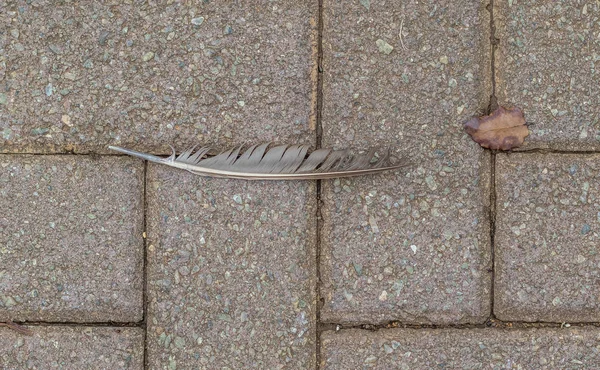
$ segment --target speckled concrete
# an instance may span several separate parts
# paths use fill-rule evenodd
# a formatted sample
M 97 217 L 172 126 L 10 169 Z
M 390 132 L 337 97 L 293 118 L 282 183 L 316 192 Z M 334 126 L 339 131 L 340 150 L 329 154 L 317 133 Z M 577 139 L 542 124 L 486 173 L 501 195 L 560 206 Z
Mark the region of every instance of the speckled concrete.
M 600 220 L 600 154 L 497 154 L 494 168 L 491 155 L 467 137 L 462 124 L 487 112 L 492 88 L 489 0 L 425 1 L 379 0 L 323 1 L 322 64 L 318 69 L 318 1 L 277 0 L 177 2 L 0 1 L 0 241 L 0 245 L 0 368 L 181 369 L 316 369 L 320 350 L 321 369 L 399 368 L 600 369 L 600 315 L 598 239 Z M 522 149 L 600 150 L 600 81 L 596 68 L 600 60 L 600 2 L 495 0 L 495 92 L 501 105 L 521 107 L 532 130 Z M 395 156 L 408 158 L 410 166 L 388 174 L 322 182 L 317 200 L 317 182 L 250 182 L 200 178 L 187 172 L 149 163 L 145 185 L 143 161 L 106 155 L 111 144 L 163 155 L 199 143 L 225 148 L 233 144 L 264 142 L 316 144 L 318 70 L 322 78 L 322 146 L 341 148 L 390 147 Z M 508 329 L 482 327 L 493 312 L 497 321 L 595 322 L 588 328 L 539 328 L 540 324 L 497 323 Z M 317 344 L 317 323 L 381 325 L 378 331 L 346 329 L 323 332 Z M 1 325 L 11 321 L 35 323 L 32 338 Z M 382 329 L 420 323 L 435 324 L 435 329 Z M 490 215 L 495 216 L 495 267 L 492 261 Z M 492 168 L 496 169 L 494 192 L 490 190 Z M 64 151 L 91 155 L 55 155 Z
M 503 320 L 569 322 L 600 322 L 600 279 L 598 246 L 600 242 L 600 155 L 544 154 L 512 154 L 497 156 L 496 178 L 497 182 L 497 208 L 495 260 L 495 315 Z
M 108 370 L 119 369 L 143 369 L 144 334 L 141 328 L 126 327 L 120 328 L 94 327 L 28 327 L 33 332 L 33 336 L 23 336 L 11 330 L 0 327 L 0 367 L 7 370 L 12 369 L 104 369 Z
M 576 149 L 600 149 L 600 61 L 600 3 L 593 1 L 576 2 L 565 0 L 556 1 L 508 0 L 495 2 L 494 15 L 499 43 L 496 55 L 496 94 L 501 104 L 518 106 L 524 110 L 527 121 L 534 124 L 523 148 L 546 147 L 569 150 Z
M 157 165 L 150 165 L 148 177 L 148 255 L 149 319 L 147 336 L 150 368 L 168 367 L 292 369 L 308 369 L 315 367 L 315 296 L 316 270 L 315 266 L 316 198 L 314 182 L 254 182 L 220 179 L 205 179 L 183 171 Z
M 399 369 L 403 370 L 460 369 L 595 369 L 600 367 L 600 352 L 598 348 L 600 333 L 598 328 L 572 328 L 568 329 L 515 329 L 511 330 L 491 329 L 419 329 L 393 329 L 374 332 L 362 330 L 345 330 L 339 333 L 325 332 L 322 336 L 322 369 Z
M 70 321 L 93 322 L 106 321 L 133 322 L 142 320 L 143 212 L 143 162 L 135 159 L 113 157 L 95 158 L 76 156 L 54 156 L 0 155 L 0 202 L 2 209 L 0 216 L 0 321 L 12 320 L 27 321 Z
M 489 100 L 490 84 L 488 46 L 489 15 L 482 1 L 460 1 L 447 8 L 433 1 L 416 4 L 399 1 L 343 3 L 325 0 L 323 146 L 343 147 L 390 146 L 397 155 L 407 157 L 413 162 L 410 166 L 394 173 L 377 176 L 323 182 L 323 218 L 321 272 L 324 303 L 321 317 L 325 322 L 348 323 L 378 323 L 390 320 L 418 323 L 483 323 L 490 314 L 490 255 L 488 209 L 489 201 L 489 156 L 466 136 L 461 124 L 471 116 L 484 111 Z
M 261 1 L 246 0 L 227 4 L 216 2 L 154 2 L 141 4 L 128 1 L 113 4 L 87 1 L 72 3 L 34 2 L 3 2 L 0 6 L 0 150 L 4 152 L 107 152 L 106 145 L 118 145 L 168 154 L 168 144 L 184 147 L 202 142 L 217 142 L 221 145 L 231 142 L 286 140 L 298 141 L 314 135 L 316 87 L 316 41 L 317 7 L 304 2 L 282 1 L 266 4 Z

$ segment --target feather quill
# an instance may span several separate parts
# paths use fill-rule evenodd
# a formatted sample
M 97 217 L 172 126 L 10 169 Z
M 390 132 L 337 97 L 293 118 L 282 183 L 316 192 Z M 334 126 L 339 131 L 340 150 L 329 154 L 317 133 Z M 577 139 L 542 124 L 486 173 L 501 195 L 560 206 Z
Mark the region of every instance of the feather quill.
M 197 175 L 213 177 L 255 180 L 295 180 L 322 179 L 357 176 L 371 174 L 397 169 L 406 165 L 407 163 L 392 156 L 386 151 L 378 158 L 374 149 L 364 153 L 353 155 L 347 150 L 317 149 L 308 154 L 308 145 L 285 145 L 273 146 L 269 144 L 251 145 L 245 149 L 243 145 L 218 153 L 208 147 L 197 149 L 193 146 L 177 156 L 173 148 L 173 154 L 166 158 L 161 157 L 115 146 L 109 146 L 109 149 L 157 163 L 186 170 Z

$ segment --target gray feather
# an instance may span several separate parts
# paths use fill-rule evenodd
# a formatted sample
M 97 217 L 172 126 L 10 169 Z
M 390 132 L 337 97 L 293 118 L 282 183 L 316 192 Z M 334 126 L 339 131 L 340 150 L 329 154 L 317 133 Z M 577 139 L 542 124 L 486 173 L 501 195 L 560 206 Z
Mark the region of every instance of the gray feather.
M 383 152 L 381 156 L 376 156 L 376 151 L 372 149 L 365 153 L 353 154 L 348 150 L 318 149 L 309 154 L 307 145 L 281 145 L 272 147 L 268 144 L 250 146 L 244 150 L 244 146 L 240 146 L 218 153 L 208 147 L 203 147 L 197 150 L 193 147 L 179 154 L 164 158 L 119 147 L 109 146 L 110 149 L 150 161 L 180 168 L 199 175 L 213 177 L 236 178 L 252 180 L 288 180 L 321 179 L 366 175 L 400 168 L 407 165 L 406 161 L 400 160 L 390 155 L 388 151 Z

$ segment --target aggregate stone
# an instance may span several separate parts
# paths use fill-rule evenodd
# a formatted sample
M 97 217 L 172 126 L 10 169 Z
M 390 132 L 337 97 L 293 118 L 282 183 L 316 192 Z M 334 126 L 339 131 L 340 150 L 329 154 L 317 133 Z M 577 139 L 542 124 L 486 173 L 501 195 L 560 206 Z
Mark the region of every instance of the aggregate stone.
M 33 336 L 25 336 L 6 328 L 0 328 L 0 366 L 4 369 L 104 369 L 108 370 L 117 369 L 143 369 L 144 335 L 142 328 L 124 327 L 120 328 L 100 327 L 30 326 L 27 328 L 32 331 Z
M 149 299 L 148 322 L 148 359 L 151 368 L 208 368 L 231 369 L 251 368 L 270 369 L 308 369 L 315 367 L 316 307 L 315 297 L 316 271 L 315 265 L 316 213 L 315 182 L 260 182 L 204 178 L 176 169 L 150 164 L 148 179 L 148 289 Z
M 329 331 L 322 334 L 322 369 L 399 369 L 403 370 L 458 369 L 594 369 L 600 367 L 600 330 L 596 328 L 573 328 L 567 329 L 546 328 L 540 329 L 391 329 L 374 332 L 362 330 L 343 330 L 337 333 Z
M 66 321 L 97 322 L 102 321 L 133 322 L 142 320 L 143 242 L 143 161 L 122 157 L 93 157 L 56 155 L 44 156 L 18 155 L 2 155 L 0 159 L 0 271 L 0 321 Z
M 200 143 L 222 143 L 253 141 L 301 140 L 315 133 L 317 3 L 282 1 L 267 4 L 256 0 L 245 0 L 226 4 L 218 2 L 116 2 L 3 2 L 0 18 L 0 152 L 108 152 L 107 145 L 118 145 L 158 153 L 170 153 L 169 143 L 179 148 Z
M 524 112 L 527 122 L 534 124 L 530 126 L 531 133 L 522 149 L 547 147 L 566 150 L 600 149 L 600 44 L 600 3 L 593 1 L 576 2 L 565 0 L 555 1 L 509 0 L 495 1 L 494 18 L 496 26 L 496 37 L 499 41 L 496 56 L 496 94 L 501 105 L 518 105 Z
M 548 154 L 524 154 L 497 155 L 496 175 L 497 211 L 495 242 L 495 300 L 494 311 L 497 317 L 504 320 L 566 322 L 596 322 L 600 320 L 600 256 L 598 252 L 600 228 L 600 155 Z
M 491 303 L 489 212 L 489 156 L 463 132 L 463 124 L 469 117 L 482 113 L 487 107 L 492 88 L 489 67 L 489 13 L 481 1 L 460 1 L 445 5 L 435 1 L 409 3 L 401 1 L 349 2 L 325 1 L 324 8 L 323 146 L 365 148 L 370 147 L 390 147 L 396 156 L 408 158 L 411 165 L 396 172 L 369 177 L 324 181 L 322 187 L 323 228 L 321 235 L 322 321 L 339 323 L 377 323 L 394 320 L 416 323 L 482 323 L 489 316 Z

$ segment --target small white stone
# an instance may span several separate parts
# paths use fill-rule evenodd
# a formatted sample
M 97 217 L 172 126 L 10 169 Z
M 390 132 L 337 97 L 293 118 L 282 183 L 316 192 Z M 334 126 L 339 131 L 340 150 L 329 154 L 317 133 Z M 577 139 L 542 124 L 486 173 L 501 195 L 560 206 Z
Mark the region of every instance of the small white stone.
M 383 290 L 379 297 L 379 300 L 382 301 L 382 302 L 387 300 L 387 295 L 388 295 L 387 291 Z
M 384 53 L 384 54 L 388 55 L 392 52 L 394 48 L 389 44 L 385 41 L 381 39 L 377 39 L 379 40 L 376 40 L 376 44 L 380 52 Z
M 62 115 L 61 120 L 62 122 L 68 126 L 71 126 L 71 122 L 70 117 L 69 115 Z
M 142 56 L 142 60 L 145 62 L 147 62 L 154 58 L 155 55 L 154 52 L 150 51 L 148 52 L 147 52 Z
M 376 219 L 373 215 L 370 215 L 369 218 L 369 224 L 373 233 L 379 233 L 380 230 L 379 230 Z
M 197 26 L 201 25 L 204 21 L 204 17 L 200 17 L 202 16 L 194 18 L 191 21 L 192 24 Z

